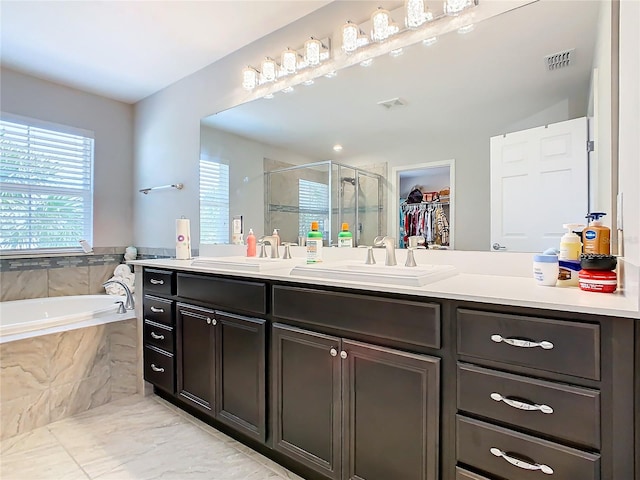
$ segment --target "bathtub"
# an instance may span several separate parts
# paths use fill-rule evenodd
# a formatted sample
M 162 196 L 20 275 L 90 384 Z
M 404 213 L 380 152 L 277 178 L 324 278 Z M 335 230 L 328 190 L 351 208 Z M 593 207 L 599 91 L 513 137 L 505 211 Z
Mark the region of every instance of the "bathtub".
M 128 311 L 124 314 L 117 314 L 117 302 L 125 299 L 125 297 L 102 295 L 80 295 L 76 296 L 51 297 L 34 299 L 0 302 L 0 343 L 96 325 L 134 318 L 135 314 L 133 310 Z

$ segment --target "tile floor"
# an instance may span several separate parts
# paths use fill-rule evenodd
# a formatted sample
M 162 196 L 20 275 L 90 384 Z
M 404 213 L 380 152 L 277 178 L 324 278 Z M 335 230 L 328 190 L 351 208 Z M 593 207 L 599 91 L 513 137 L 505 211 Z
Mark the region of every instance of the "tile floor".
M 0 479 L 5 480 L 140 480 L 163 479 L 187 480 L 196 479 L 219 480 L 302 480 L 301 478 L 261 455 L 155 396 L 131 396 L 59 421 L 18 436 L 0 442 Z

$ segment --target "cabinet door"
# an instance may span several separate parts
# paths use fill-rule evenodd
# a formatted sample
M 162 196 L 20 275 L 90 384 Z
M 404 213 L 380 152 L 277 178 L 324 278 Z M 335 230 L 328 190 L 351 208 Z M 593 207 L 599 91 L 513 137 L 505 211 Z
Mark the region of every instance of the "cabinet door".
M 438 480 L 439 397 L 439 358 L 413 354 L 352 341 L 344 340 L 340 355 L 344 360 L 343 377 L 343 439 L 344 479 L 387 480 L 391 479 L 414 480 Z
M 214 311 L 189 305 L 178 303 L 177 308 L 177 389 L 178 395 L 192 405 L 209 414 L 213 415 L 214 390 L 214 374 L 215 320 Z
M 341 384 L 340 379 L 341 361 L 338 355 L 340 344 L 340 338 L 310 332 L 303 330 L 274 323 L 272 331 L 272 390 L 273 448 L 293 458 L 332 479 L 338 479 L 341 475 L 340 463 L 341 427 Z
M 265 394 L 265 320 L 247 317 L 216 311 L 215 316 L 217 322 L 216 329 L 216 415 L 219 420 L 259 440 L 264 442 L 266 437 Z

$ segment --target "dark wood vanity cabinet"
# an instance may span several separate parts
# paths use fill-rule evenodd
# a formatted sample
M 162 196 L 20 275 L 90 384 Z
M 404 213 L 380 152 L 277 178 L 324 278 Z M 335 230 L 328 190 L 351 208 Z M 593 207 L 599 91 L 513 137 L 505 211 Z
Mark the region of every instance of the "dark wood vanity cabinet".
M 633 357 L 633 323 L 631 319 L 567 316 L 556 318 L 459 308 L 456 315 L 458 344 L 456 437 L 457 477 L 484 478 L 506 480 L 519 480 L 528 476 L 585 480 L 634 478 L 633 451 L 633 427 L 629 422 L 633 415 L 633 367 L 629 362 Z
M 174 279 L 175 273 L 167 270 L 145 269 L 143 276 L 144 287 L 143 304 L 143 350 L 144 378 L 158 388 L 171 393 L 175 392 L 175 324 L 174 313 L 175 303 L 172 298 L 172 292 L 175 287 Z
M 266 437 L 265 394 L 265 320 L 205 308 L 178 302 L 177 307 L 177 393 L 182 400 L 209 415 L 260 441 L 264 441 Z
M 416 297 L 224 277 L 213 275 L 144 269 L 144 374 L 162 396 L 171 395 L 176 403 L 195 408 L 219 427 L 225 426 L 260 444 L 261 452 L 295 470 L 297 465 L 308 479 L 359 480 L 519 480 L 527 478 L 559 478 L 563 480 L 633 480 L 640 478 L 638 444 L 640 440 L 640 328 L 634 319 L 446 300 L 432 301 Z
M 274 449 L 333 479 L 356 480 L 435 480 L 439 478 L 440 386 L 440 358 L 378 345 L 328 333 L 332 331 L 370 338 L 374 342 L 400 344 L 409 350 L 440 345 L 440 311 L 438 305 L 394 299 L 385 299 L 367 295 L 339 294 L 295 287 L 275 286 L 273 309 L 277 321 L 289 319 L 308 328 L 276 323 L 272 327 L 272 421 Z

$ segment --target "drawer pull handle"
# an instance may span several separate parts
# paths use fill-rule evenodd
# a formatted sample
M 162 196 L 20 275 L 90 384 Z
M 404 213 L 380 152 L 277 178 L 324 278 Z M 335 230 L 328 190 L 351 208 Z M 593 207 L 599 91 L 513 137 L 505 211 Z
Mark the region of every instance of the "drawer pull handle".
M 510 345 L 523 348 L 529 348 L 540 347 L 546 350 L 552 349 L 554 346 L 552 342 L 546 341 L 537 342 L 529 340 L 525 340 L 521 339 L 504 337 L 498 334 L 491 335 L 491 340 L 497 343 L 504 342 Z
M 164 313 L 164 309 L 163 308 L 159 308 L 152 306 L 151 305 L 150 309 L 152 312 L 157 313 Z
M 550 475 L 554 473 L 553 469 L 547 465 L 535 463 L 531 463 L 508 455 L 503 451 L 494 447 L 490 449 L 491 453 L 497 457 L 501 457 L 507 461 L 511 464 L 517 467 L 528 470 L 540 470 L 544 473 Z
M 545 414 L 553 414 L 553 408 L 547 405 L 541 404 L 542 405 L 529 403 L 522 401 L 513 399 L 503 396 L 499 393 L 493 392 L 490 396 L 492 399 L 499 402 L 502 401 L 506 404 L 514 408 L 527 411 L 540 411 Z
M 152 331 L 150 334 L 152 338 L 156 339 L 157 340 L 164 340 L 164 335 L 160 334 L 156 334 L 156 333 Z
M 162 373 L 166 370 L 164 368 L 158 367 L 154 364 L 152 362 L 151 367 L 151 368 L 154 372 L 158 372 Z
M 162 285 L 164 284 L 164 280 L 162 280 L 152 279 L 154 278 L 150 279 L 150 283 L 154 285 Z

